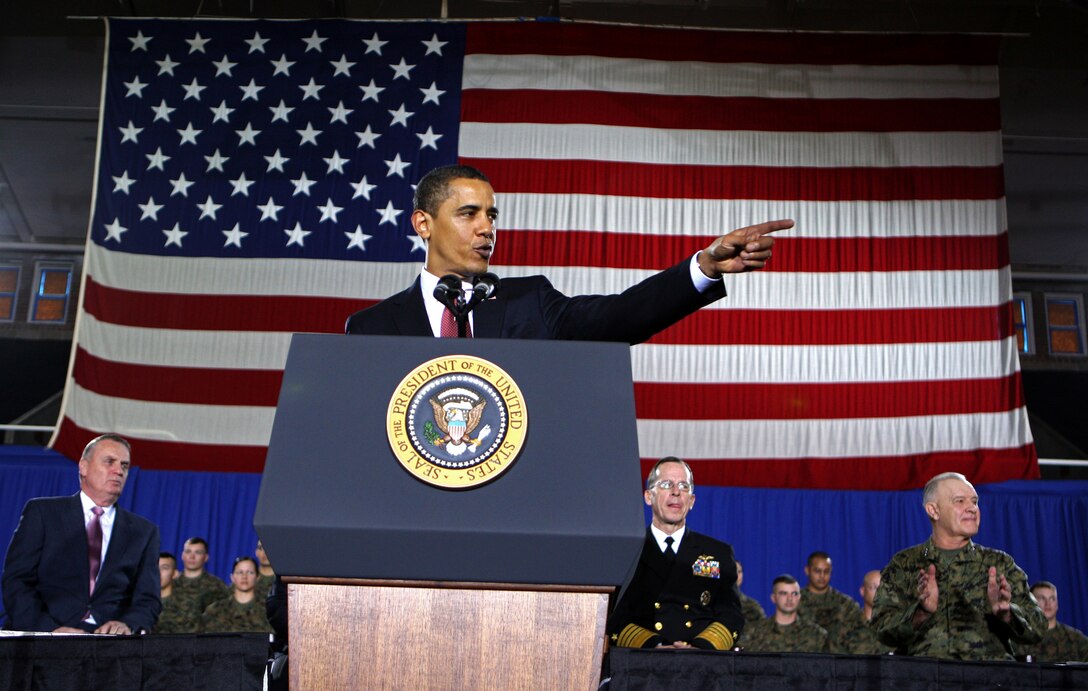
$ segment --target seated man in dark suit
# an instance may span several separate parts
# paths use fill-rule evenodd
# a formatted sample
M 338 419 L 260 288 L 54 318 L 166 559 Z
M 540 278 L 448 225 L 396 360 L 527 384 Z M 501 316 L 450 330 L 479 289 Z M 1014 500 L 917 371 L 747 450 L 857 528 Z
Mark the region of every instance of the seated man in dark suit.
M 130 465 L 130 445 L 119 435 L 105 434 L 88 443 L 78 464 L 81 491 L 75 496 L 32 499 L 26 505 L 8 550 L 2 577 L 3 599 L 8 616 L 7 628 L 26 631 L 79 633 L 128 634 L 151 630 L 161 609 L 158 563 L 160 538 L 158 528 L 147 520 L 115 505 L 126 483 Z
M 685 528 L 685 519 L 695 500 L 692 473 L 689 465 L 677 457 L 665 457 L 657 463 L 648 476 L 644 499 L 651 508 L 653 516 L 635 573 L 607 624 L 613 646 L 640 648 L 667 647 L 677 648 L 690 647 L 723 650 L 731 649 L 745 622 L 740 605 L 734 554 L 730 545 Z
M 706 249 L 616 295 L 566 297 L 542 276 L 504 279 L 494 298 L 483 301 L 469 316 L 470 334 L 477 337 L 590 340 L 639 343 L 693 312 L 725 296 L 722 274 L 759 270 L 770 257 L 774 240 L 767 233 L 792 227 L 793 221 L 779 220 L 746 227 L 717 238 Z M 452 313 L 433 296 L 441 277 L 452 274 L 462 278 L 462 288 L 470 293 L 474 279 L 487 272 L 495 247 L 497 210 L 493 188 L 482 172 L 467 166 L 446 166 L 429 172 L 417 185 L 411 222 L 417 234 L 428 244 L 423 273 L 410 288 L 348 318 L 345 331 L 350 334 L 406 335 L 425 336 L 456 335 Z

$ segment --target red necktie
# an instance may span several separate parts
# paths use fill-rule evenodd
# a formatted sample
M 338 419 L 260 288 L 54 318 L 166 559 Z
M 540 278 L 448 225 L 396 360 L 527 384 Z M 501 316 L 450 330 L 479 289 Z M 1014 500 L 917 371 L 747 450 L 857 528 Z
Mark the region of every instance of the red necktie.
M 440 337 L 445 338 L 458 338 L 458 331 L 456 318 L 450 309 L 446 306 L 442 314 L 440 326 Z M 471 324 L 466 321 L 466 338 L 472 338 Z
M 94 515 L 86 527 L 88 546 L 89 572 L 89 590 L 92 595 L 95 587 L 95 582 L 100 569 L 101 561 L 101 552 L 103 536 L 100 520 L 103 511 L 102 507 L 94 506 L 91 510 Z

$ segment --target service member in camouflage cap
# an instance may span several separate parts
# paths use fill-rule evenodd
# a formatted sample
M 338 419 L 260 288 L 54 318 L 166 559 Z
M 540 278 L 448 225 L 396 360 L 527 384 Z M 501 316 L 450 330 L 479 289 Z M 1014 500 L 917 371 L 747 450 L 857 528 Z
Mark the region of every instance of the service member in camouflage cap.
M 821 653 L 829 652 L 828 634 L 826 630 L 813 622 L 799 617 L 800 587 L 796 579 L 788 574 L 783 574 L 774 579 L 771 597 L 775 605 L 775 612 L 772 616 L 755 623 L 747 625 L 740 639 L 740 647 L 747 652 L 798 652 Z
M 235 560 L 231 578 L 233 587 L 230 596 L 210 604 L 202 615 L 200 629 L 201 633 L 223 633 L 244 632 L 271 633 L 272 629 L 266 616 L 266 603 L 256 597 L 255 589 L 258 576 L 259 565 L 253 557 L 241 556 Z
M 1046 618 L 1048 627 L 1040 643 L 1032 645 L 1016 645 L 1017 655 L 1022 657 L 1030 655 L 1033 662 L 1088 662 L 1088 638 L 1078 629 L 1062 624 L 1056 618 L 1058 608 L 1057 587 L 1048 581 L 1042 581 L 1032 584 L 1031 588 Z
M 1030 644 L 1038 642 L 1046 628 L 1046 619 L 1027 587 L 1027 576 L 1007 553 L 977 545 L 972 540 L 981 526 L 978 496 L 972 485 L 960 473 L 943 473 L 928 481 L 923 494 L 924 508 L 931 522 L 932 534 L 924 543 L 899 552 L 882 571 L 872 624 L 881 640 L 903 654 L 969 660 L 1013 659 L 1011 644 Z

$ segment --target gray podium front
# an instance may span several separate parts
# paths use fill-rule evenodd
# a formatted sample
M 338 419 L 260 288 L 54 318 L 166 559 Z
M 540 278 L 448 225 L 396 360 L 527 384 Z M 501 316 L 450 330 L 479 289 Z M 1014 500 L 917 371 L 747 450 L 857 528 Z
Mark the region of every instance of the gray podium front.
M 333 687 L 504 688 L 596 688 L 609 593 L 626 579 L 637 561 L 645 531 L 629 347 L 623 344 L 541 341 L 360 336 L 296 335 L 292 341 L 253 524 L 277 570 L 289 585 L 292 684 L 299 688 Z M 493 480 L 467 488 L 449 489 L 422 480 L 407 469 L 389 442 L 390 421 L 403 417 L 393 400 L 425 362 L 491 362 L 517 385 L 524 429 L 516 459 L 506 459 Z M 428 403 L 417 401 L 416 418 L 439 419 Z

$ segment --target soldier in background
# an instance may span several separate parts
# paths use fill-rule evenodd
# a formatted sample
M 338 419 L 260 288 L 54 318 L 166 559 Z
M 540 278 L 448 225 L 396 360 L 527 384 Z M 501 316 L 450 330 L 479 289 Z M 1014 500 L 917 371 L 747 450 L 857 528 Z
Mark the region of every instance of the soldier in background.
M 881 641 L 904 654 L 968 660 L 1012 660 L 1011 645 L 1039 643 L 1046 628 L 1046 619 L 1027 586 L 1027 577 L 1009 554 L 973 543 L 981 522 L 978 496 L 972 485 L 959 473 L 942 473 L 929 480 L 923 492 L 923 504 L 933 532 L 926 542 L 897 553 L 881 573 L 881 585 L 877 592 L 872 623 Z
M 180 607 L 178 598 L 173 596 L 174 582 L 178 575 L 176 556 L 169 552 L 160 552 L 158 564 L 159 568 L 162 609 L 152 633 L 184 633 L 184 613 Z
M 816 551 L 809 555 L 804 571 L 808 581 L 805 589 L 801 591 L 801 600 L 798 612 L 800 617 L 813 621 L 828 632 L 829 642 L 831 652 L 840 653 L 848 652 L 843 639 L 845 633 L 854 627 L 859 615 L 858 605 L 851 597 L 830 586 L 832 570 L 832 560 L 827 552 Z
M 762 620 L 766 617 L 765 612 L 757 600 L 746 595 L 739 590 L 743 582 L 743 568 L 742 563 L 736 560 L 737 578 L 737 584 L 740 600 L 741 610 L 746 622 L 750 623 Z
M 881 582 L 879 571 L 873 570 L 866 573 L 859 591 L 863 601 L 863 606 L 860 612 L 860 617 L 843 635 L 843 644 L 849 654 L 884 654 L 894 651 L 891 647 L 881 643 L 870 625 L 872 617 L 874 601 Z
M 175 580 L 173 597 L 177 598 L 182 611 L 180 625 L 185 633 L 199 633 L 201 617 L 205 609 L 214 602 L 229 596 L 229 590 L 225 583 L 204 569 L 209 559 L 207 542 L 202 537 L 191 537 L 185 543 L 182 555 L 183 571 Z
M 265 601 L 271 587 L 275 580 L 275 573 L 261 541 L 258 540 L 255 551 L 255 555 L 259 566 L 259 572 L 255 591 L 259 600 Z
M 741 636 L 740 647 L 747 652 L 798 652 L 821 653 L 829 652 L 828 634 L 826 630 L 811 621 L 799 618 L 800 587 L 796 579 L 790 575 L 784 574 L 774 579 L 771 597 L 775 607 L 775 615 L 747 625 Z
M 259 566 L 254 557 L 242 556 L 236 559 L 233 566 L 231 579 L 232 585 L 231 596 L 212 602 L 202 614 L 200 628 L 200 633 L 224 633 L 245 632 L 272 633 L 272 628 L 268 621 L 265 601 L 256 597 L 255 591 Z
M 1031 660 L 1037 662 L 1088 662 L 1088 638 L 1078 629 L 1059 623 L 1056 618 L 1058 610 L 1057 588 L 1052 582 L 1041 581 L 1031 585 L 1031 590 L 1038 602 L 1046 618 L 1048 627 L 1040 643 L 1032 645 L 1018 645 L 1015 650 L 1019 656 L 1031 656 Z

